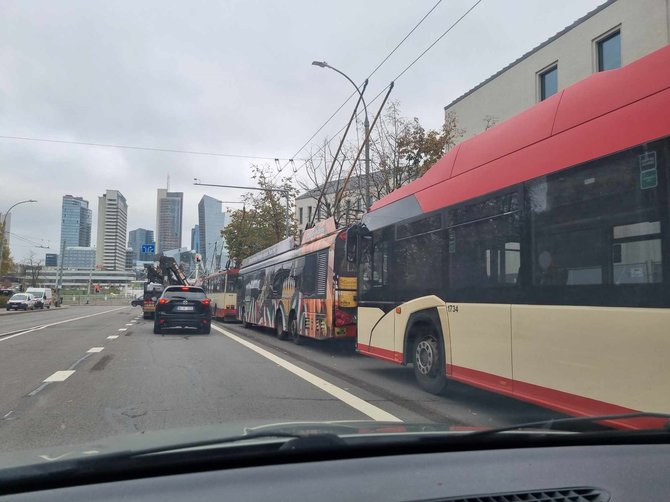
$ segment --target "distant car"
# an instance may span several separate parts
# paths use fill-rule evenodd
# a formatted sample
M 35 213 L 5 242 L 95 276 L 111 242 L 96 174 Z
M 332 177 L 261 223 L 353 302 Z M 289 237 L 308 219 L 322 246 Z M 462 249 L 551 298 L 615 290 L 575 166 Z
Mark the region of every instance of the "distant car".
M 28 293 L 17 293 L 12 296 L 8 301 L 6 306 L 6 310 L 34 310 L 36 307 L 36 300 L 32 294 Z
M 16 292 L 12 289 L 0 289 L 0 296 L 12 296 Z
M 164 329 L 177 327 L 186 328 L 194 328 L 200 333 L 209 334 L 211 329 L 211 318 L 210 301 L 202 288 L 189 286 L 167 286 L 156 303 L 155 311 L 154 328 L 154 334 L 161 334 Z
M 135 307 L 140 306 L 142 306 L 143 302 L 143 298 L 136 297 L 135 299 L 131 300 L 131 306 Z
M 33 288 L 31 287 L 26 289 L 26 293 L 32 294 L 35 298 L 36 302 L 36 308 L 44 309 L 45 307 L 49 310 L 53 303 L 53 294 L 51 288 Z

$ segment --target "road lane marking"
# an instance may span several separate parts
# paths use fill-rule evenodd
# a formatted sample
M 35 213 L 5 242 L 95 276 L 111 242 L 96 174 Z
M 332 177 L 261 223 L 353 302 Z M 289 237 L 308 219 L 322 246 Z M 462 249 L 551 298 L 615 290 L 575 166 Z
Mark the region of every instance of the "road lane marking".
M 61 370 L 55 372 L 50 376 L 43 382 L 60 382 L 64 381 L 68 378 L 75 373 L 75 370 Z
M 119 328 L 118 331 L 123 332 L 127 330 L 127 328 Z
M 399 418 L 381 409 L 319 377 L 246 340 L 224 329 L 212 324 L 212 328 L 218 331 L 232 340 L 244 346 L 275 363 L 311 384 L 322 390 L 360 412 L 377 421 L 402 422 Z
M 86 352 L 89 353 L 97 353 L 101 352 L 104 348 L 105 347 L 92 347 Z
M 127 323 L 124 325 L 128 326 L 132 326 L 134 324 L 130 323 Z
M 7 340 L 26 334 L 44 329 L 50 327 L 66 323 L 88 318 L 108 313 L 127 308 L 126 306 L 117 308 L 84 316 L 81 316 L 52 323 L 38 326 L 27 329 L 3 338 L 0 338 L 0 342 Z
M 116 339 L 120 336 L 118 335 L 111 335 L 106 337 L 108 338 L 106 339 L 114 340 L 112 339 Z

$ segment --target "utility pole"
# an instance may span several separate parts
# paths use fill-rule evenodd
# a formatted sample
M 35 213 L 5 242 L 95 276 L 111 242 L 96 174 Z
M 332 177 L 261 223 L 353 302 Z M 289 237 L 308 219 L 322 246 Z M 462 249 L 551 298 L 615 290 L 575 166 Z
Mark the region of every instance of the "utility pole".
M 57 298 L 58 306 L 61 306 L 60 303 L 63 275 L 63 267 L 65 252 L 65 246 L 66 242 L 63 239 L 61 249 L 63 250 L 61 258 L 57 283 Z

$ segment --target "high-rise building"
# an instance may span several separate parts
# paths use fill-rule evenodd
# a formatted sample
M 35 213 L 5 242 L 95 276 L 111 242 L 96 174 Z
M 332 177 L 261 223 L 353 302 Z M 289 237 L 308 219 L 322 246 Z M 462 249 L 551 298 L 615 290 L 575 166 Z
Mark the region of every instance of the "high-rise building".
M 200 246 L 199 245 L 200 241 L 199 232 L 199 225 L 197 224 L 192 228 L 191 233 L 191 248 L 195 253 L 199 253 Z
M 154 253 L 142 252 L 142 246 L 154 244 L 154 231 L 141 228 L 138 228 L 129 232 L 128 245 L 133 251 L 133 261 L 150 261 L 154 259 Z
M 84 269 L 88 270 L 95 269 L 96 261 L 96 249 L 92 247 L 74 246 L 66 247 L 63 262 L 63 267 L 67 269 Z
M 202 257 L 202 261 L 203 265 L 206 270 L 216 270 L 224 266 L 228 257 L 225 247 L 225 242 L 221 234 L 221 230 L 223 230 L 228 223 L 228 214 L 222 210 L 222 201 L 206 195 L 201 198 L 198 205 L 199 227 L 199 252 Z
M 64 259 L 65 248 L 72 247 L 90 247 L 91 243 L 92 211 L 89 207 L 89 202 L 80 197 L 75 197 L 71 195 L 64 195 L 62 199 L 62 211 L 59 260 Z
M 156 253 L 159 254 L 166 250 L 180 248 L 182 241 L 182 224 L 183 202 L 183 192 L 170 192 L 166 189 L 157 189 L 157 210 L 156 233 Z
M 56 253 L 46 253 L 45 256 L 45 267 L 56 267 L 58 264 L 58 256 L 60 256 Z
M 96 265 L 106 270 L 125 270 L 126 256 L 127 214 L 127 203 L 125 197 L 117 190 L 107 190 L 105 194 L 99 197 L 97 235 Z

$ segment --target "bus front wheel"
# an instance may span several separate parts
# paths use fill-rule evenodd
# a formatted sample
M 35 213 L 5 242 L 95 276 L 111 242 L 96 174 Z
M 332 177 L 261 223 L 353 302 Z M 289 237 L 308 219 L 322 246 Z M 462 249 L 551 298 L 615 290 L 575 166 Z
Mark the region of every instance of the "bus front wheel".
M 432 394 L 440 394 L 446 386 L 446 379 L 443 353 L 439 337 L 434 332 L 429 326 L 421 326 L 419 335 L 415 338 L 414 351 L 414 372 L 418 385 L 424 390 Z
M 281 312 L 277 312 L 275 320 L 275 329 L 276 335 L 279 340 L 286 340 L 288 337 L 288 332 L 283 329 L 283 324 Z
M 289 320 L 289 334 L 292 341 L 297 345 L 301 345 L 303 342 L 295 313 L 292 313 Z

